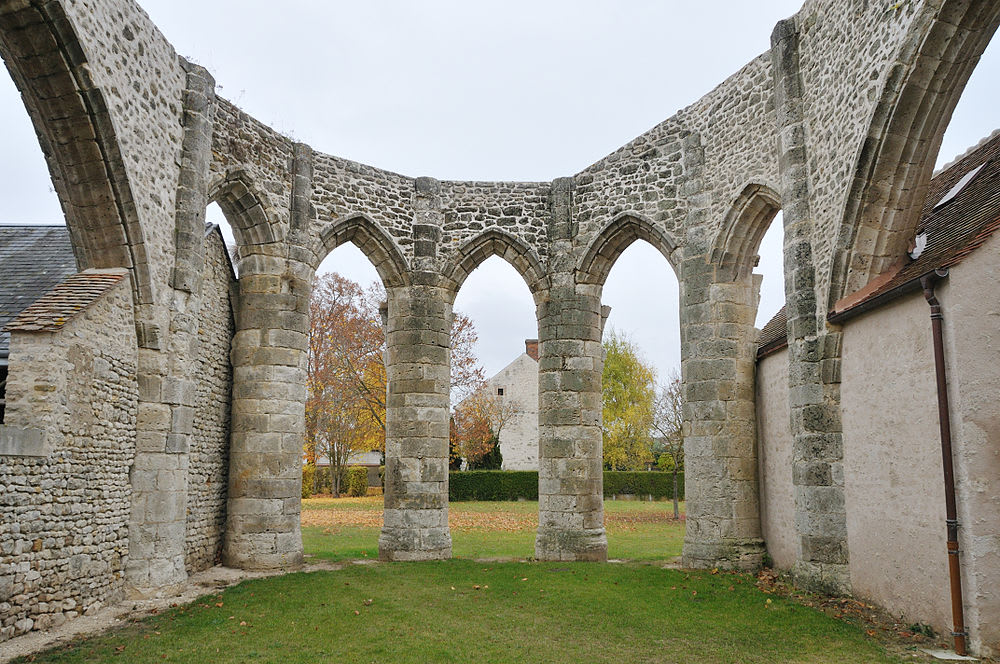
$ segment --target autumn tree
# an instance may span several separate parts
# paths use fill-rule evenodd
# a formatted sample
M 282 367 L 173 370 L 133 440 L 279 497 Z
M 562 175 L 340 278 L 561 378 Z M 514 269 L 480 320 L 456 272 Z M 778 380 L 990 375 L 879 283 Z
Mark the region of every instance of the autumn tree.
M 307 372 L 306 437 L 304 451 L 306 462 L 315 464 L 320 457 L 328 457 L 336 493 L 344 476 L 347 461 L 352 454 L 372 450 L 384 451 L 387 371 L 384 361 L 385 337 L 380 308 L 387 296 L 378 282 L 366 289 L 336 273 L 328 273 L 317 277 L 310 305 L 311 325 Z M 474 352 L 477 335 L 471 319 L 456 311 L 452 321 L 451 386 L 460 394 L 469 393 L 483 381 L 483 371 Z
M 454 439 L 458 454 L 472 466 L 494 450 L 499 444 L 499 438 L 502 431 L 520 411 L 516 401 L 505 399 L 502 395 L 498 395 L 485 381 L 481 381 L 478 387 L 467 397 L 455 406 L 452 419 L 454 426 Z
M 652 426 L 655 371 L 641 360 L 639 349 L 628 338 L 611 330 L 604 341 L 605 359 L 602 377 L 603 407 L 603 462 L 612 470 L 640 470 L 652 459 L 652 439 L 650 434 Z
M 683 464 L 683 445 L 684 441 L 682 407 L 682 385 L 680 377 L 673 371 L 666 383 L 657 386 L 653 406 L 652 427 L 661 439 L 663 448 L 659 460 L 659 465 L 663 466 L 665 460 L 669 460 L 669 466 L 673 474 L 673 498 L 674 518 L 679 520 L 678 487 L 678 472 Z
M 385 397 L 385 371 L 382 356 L 384 337 L 377 307 L 373 306 L 371 296 L 355 283 L 335 273 L 328 273 L 317 278 L 310 304 L 311 325 L 307 371 L 306 436 L 305 451 L 307 462 L 315 463 L 321 457 L 328 459 L 333 494 L 338 495 L 345 475 L 347 462 L 352 454 L 384 447 Z

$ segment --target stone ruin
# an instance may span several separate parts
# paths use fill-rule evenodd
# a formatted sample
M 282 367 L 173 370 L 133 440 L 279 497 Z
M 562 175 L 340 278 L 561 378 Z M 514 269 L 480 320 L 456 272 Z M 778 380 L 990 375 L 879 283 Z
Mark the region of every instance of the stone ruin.
M 756 448 L 755 317 L 759 284 L 753 273 L 759 241 L 779 209 L 783 212 L 788 358 L 787 404 L 793 448 L 795 580 L 808 588 L 850 592 L 839 380 L 843 330 L 826 319 L 832 304 L 866 285 L 904 253 L 918 221 L 942 135 L 969 75 L 1000 21 L 1000 4 L 978 0 L 812 0 L 773 29 L 771 47 L 702 98 L 590 167 L 550 182 L 463 182 L 404 176 L 316 151 L 274 131 L 218 95 L 210 73 L 180 57 L 134 0 L 16 0 L 0 5 L 0 52 L 31 116 L 62 204 L 80 272 L 12 323 L 8 404 L 0 435 L 0 640 L 62 622 L 126 594 L 162 591 L 216 561 L 246 569 L 293 568 L 303 561 L 299 514 L 310 288 L 317 266 L 336 246 L 351 241 L 373 262 L 388 292 L 386 494 L 380 557 L 386 561 L 449 558 L 448 504 L 449 328 L 453 300 L 469 273 L 494 254 L 514 265 L 535 298 L 539 336 L 539 522 L 535 557 L 544 560 L 605 560 L 601 436 L 602 286 L 617 257 L 635 240 L 647 240 L 671 263 L 680 283 L 688 515 L 684 565 L 753 570 L 764 557 Z M 204 230 L 205 206 L 220 205 L 238 238 L 238 279 L 233 278 L 220 237 Z M 995 638 L 1000 615 L 994 598 L 971 624 L 974 644 Z

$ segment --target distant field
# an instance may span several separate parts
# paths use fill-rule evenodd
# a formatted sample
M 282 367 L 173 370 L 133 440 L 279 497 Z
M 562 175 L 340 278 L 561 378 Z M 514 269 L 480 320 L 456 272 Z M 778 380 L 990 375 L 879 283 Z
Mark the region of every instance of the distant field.
M 453 543 L 453 556 L 460 558 L 502 558 L 525 559 L 533 557 L 539 503 L 532 501 L 520 502 L 452 502 L 449 506 L 449 522 Z M 303 500 L 302 521 L 305 552 L 318 558 L 334 560 L 369 557 L 374 559 L 378 554 L 377 542 L 382 523 L 383 500 L 381 495 L 361 498 L 312 498 Z M 673 520 L 672 502 L 605 501 L 605 521 L 609 546 L 609 557 L 636 560 L 670 560 L 680 555 L 684 535 L 683 502 L 680 521 Z

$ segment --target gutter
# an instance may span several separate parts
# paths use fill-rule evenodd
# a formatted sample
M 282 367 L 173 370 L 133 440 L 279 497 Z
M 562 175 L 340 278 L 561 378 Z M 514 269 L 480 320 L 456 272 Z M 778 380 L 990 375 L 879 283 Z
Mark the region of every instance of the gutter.
M 925 297 L 930 307 L 932 328 L 942 456 L 946 509 L 947 547 L 951 599 L 954 628 L 952 633 L 956 654 L 966 656 L 966 638 L 968 634 L 965 627 L 958 536 L 958 527 L 950 418 L 950 412 L 943 339 L 943 312 L 934 291 L 936 283 L 948 275 L 948 270 L 939 268 L 922 276 L 919 281 Z
M 916 277 L 896 287 L 864 301 L 853 307 L 839 311 L 832 311 L 826 316 L 829 323 L 839 324 L 887 304 L 889 302 L 922 289 L 921 281 L 924 277 Z

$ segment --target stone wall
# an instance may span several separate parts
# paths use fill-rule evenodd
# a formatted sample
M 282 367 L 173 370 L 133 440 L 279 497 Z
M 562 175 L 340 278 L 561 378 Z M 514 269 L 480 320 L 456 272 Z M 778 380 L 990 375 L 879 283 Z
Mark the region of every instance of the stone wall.
M 44 438 L 44 450 L 10 450 L 20 453 L 0 457 L 0 641 L 33 629 L 44 629 L 117 600 L 125 591 L 124 571 L 130 545 L 128 533 L 131 491 L 130 472 L 136 449 L 137 363 L 130 282 L 119 273 L 119 281 L 56 332 L 13 330 L 11 344 L 7 410 L 0 434 L 39 432 Z
M 196 374 L 198 381 L 193 435 L 189 458 L 186 533 L 186 566 L 189 573 L 203 569 L 219 562 L 223 540 L 226 512 L 232 371 L 229 356 L 234 327 L 231 293 L 235 286 L 235 280 L 224 241 L 218 228 L 214 227 L 205 237 L 206 272 L 202 284 L 202 305 L 199 329 L 200 353 Z

